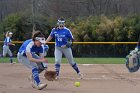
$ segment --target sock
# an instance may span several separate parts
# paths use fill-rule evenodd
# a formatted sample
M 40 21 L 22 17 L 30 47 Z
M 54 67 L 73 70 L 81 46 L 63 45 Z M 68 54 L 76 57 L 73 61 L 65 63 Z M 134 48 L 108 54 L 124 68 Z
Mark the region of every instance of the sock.
M 10 63 L 13 63 L 13 59 L 11 55 L 10 58 Z
M 80 72 L 76 63 L 73 65 L 72 64 L 73 69 L 78 73 Z
M 58 76 L 59 74 L 60 68 L 60 64 L 55 64 L 56 75 Z
M 36 68 L 32 68 L 32 75 L 37 85 L 41 84 L 40 83 L 39 74 L 38 73 L 38 69 Z

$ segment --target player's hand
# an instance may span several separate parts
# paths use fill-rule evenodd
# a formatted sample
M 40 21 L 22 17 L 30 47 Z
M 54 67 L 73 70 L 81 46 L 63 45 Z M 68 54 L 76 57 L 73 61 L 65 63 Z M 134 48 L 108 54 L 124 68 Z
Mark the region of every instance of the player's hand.
M 11 44 L 14 46 L 15 46 L 15 44 Z
M 42 62 L 47 63 L 48 63 L 48 60 L 44 58 L 40 60 L 42 60 Z
M 135 50 L 136 52 L 140 50 L 136 47 Z
M 60 47 L 65 48 L 66 48 L 66 45 L 63 45 Z

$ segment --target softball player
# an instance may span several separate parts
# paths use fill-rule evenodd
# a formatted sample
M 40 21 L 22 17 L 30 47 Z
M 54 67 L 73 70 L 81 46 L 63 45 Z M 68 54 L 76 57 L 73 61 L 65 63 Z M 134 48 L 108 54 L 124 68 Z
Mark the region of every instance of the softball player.
M 129 51 L 131 52 L 126 56 L 126 63 L 125 64 L 128 70 L 128 71 L 132 73 L 133 72 L 137 72 L 139 70 L 140 66 L 140 60 L 139 62 L 140 58 L 140 37 L 139 37 L 137 45 L 134 50 Z
M 44 57 L 47 56 L 47 53 L 49 49 L 49 46 L 45 44 L 44 44 L 43 48 L 44 52 L 43 55 L 44 53 Z M 48 64 L 47 63 L 43 63 L 44 67 L 47 67 Z
M 9 31 L 7 32 L 6 33 L 6 37 L 4 41 L 3 50 L 3 57 L 5 57 L 7 53 L 10 57 L 10 63 L 16 63 L 14 62 L 13 61 L 13 55 L 9 47 L 11 45 L 15 46 L 15 44 L 12 44 L 12 42 L 11 38 L 13 34 L 13 33 Z
M 37 89 L 40 90 L 46 87 L 47 85 L 46 83 L 42 84 L 40 80 L 39 75 L 43 70 L 47 68 L 43 63 L 46 63 L 46 65 L 48 61 L 44 58 L 44 43 L 46 42 L 43 34 L 39 31 L 37 31 L 34 35 L 33 33 L 32 39 L 26 40 L 22 45 L 19 50 L 18 54 L 17 55 L 18 61 L 23 64 L 27 67 L 32 70 L 32 76 L 28 79 L 31 81 L 32 87 Z
M 49 46 L 45 44 L 44 47 L 44 56 L 47 56 L 47 53 L 49 49 Z
M 71 31 L 67 28 L 65 26 L 65 20 L 62 18 L 60 18 L 57 23 L 58 27 L 52 29 L 52 30 L 49 36 L 46 41 L 47 42 L 48 42 L 53 38 L 55 38 L 55 43 L 56 41 L 55 46 L 55 54 L 54 52 L 55 56 L 55 67 L 57 75 L 57 78 L 56 79 L 60 78 L 59 77 L 60 66 L 62 57 L 62 54 L 64 54 L 66 58 L 67 58 L 69 63 L 77 73 L 80 77 L 82 80 L 83 76 L 80 72 L 76 63 L 73 59 L 73 57 L 71 47 L 71 43 L 73 39 L 73 37 Z

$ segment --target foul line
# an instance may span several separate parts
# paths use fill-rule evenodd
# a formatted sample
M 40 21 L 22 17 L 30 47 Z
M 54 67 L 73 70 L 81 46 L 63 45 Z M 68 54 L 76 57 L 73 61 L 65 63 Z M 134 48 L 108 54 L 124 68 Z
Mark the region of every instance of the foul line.
M 115 78 L 111 77 L 99 78 L 82 78 L 84 79 L 77 78 L 65 77 L 60 77 L 60 79 L 69 79 L 76 80 L 74 79 L 87 80 L 120 80 L 122 78 L 115 77 L 117 78 L 113 77 Z M 125 79 L 136 80 L 140 80 L 140 78 L 127 78 Z

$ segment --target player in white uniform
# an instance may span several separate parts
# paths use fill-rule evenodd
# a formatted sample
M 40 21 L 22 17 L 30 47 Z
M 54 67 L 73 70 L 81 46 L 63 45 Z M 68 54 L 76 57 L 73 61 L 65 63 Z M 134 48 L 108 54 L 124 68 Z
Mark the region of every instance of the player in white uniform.
M 9 47 L 10 46 L 15 46 L 15 44 L 13 44 L 11 38 L 13 34 L 13 33 L 9 31 L 6 33 L 6 37 L 4 41 L 3 50 L 3 57 L 5 57 L 7 53 L 9 55 L 10 59 L 10 63 L 14 63 L 13 60 L 13 55 Z
M 57 23 L 58 26 L 55 28 L 53 28 L 49 36 L 46 41 L 47 42 L 48 42 L 53 38 L 55 38 L 55 43 L 56 41 L 55 46 L 55 54 L 54 52 L 55 56 L 55 67 L 57 75 L 57 78 L 56 79 L 60 78 L 59 77 L 60 66 L 62 57 L 62 54 L 64 54 L 66 58 L 67 58 L 69 63 L 77 73 L 80 77 L 82 80 L 83 76 L 82 74 L 81 74 L 79 69 L 76 63 L 73 58 L 71 47 L 71 44 L 73 40 L 73 37 L 71 31 L 66 27 L 65 26 L 65 20 L 62 18 L 60 18 Z
M 22 45 L 19 50 L 18 54 L 17 55 L 18 61 L 23 64 L 30 69 L 31 69 L 32 75 L 29 79 L 30 80 L 33 87 L 34 88 L 38 89 L 39 90 L 40 90 L 46 87 L 47 85 L 46 83 L 42 84 L 44 83 L 41 83 L 39 76 L 40 73 L 48 67 L 45 67 L 43 63 L 46 63 L 46 65 L 48 61 L 46 61 L 48 60 L 44 58 L 44 48 L 45 38 L 43 34 L 39 31 L 38 31 L 34 33 L 32 37 L 32 39 L 26 40 Z

